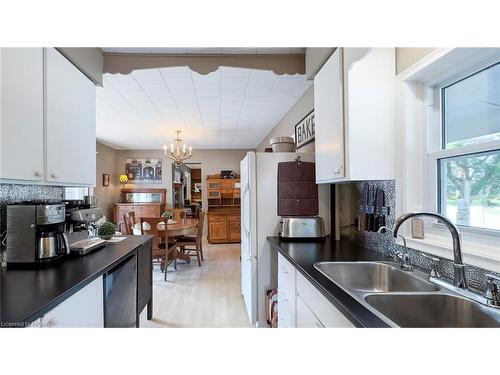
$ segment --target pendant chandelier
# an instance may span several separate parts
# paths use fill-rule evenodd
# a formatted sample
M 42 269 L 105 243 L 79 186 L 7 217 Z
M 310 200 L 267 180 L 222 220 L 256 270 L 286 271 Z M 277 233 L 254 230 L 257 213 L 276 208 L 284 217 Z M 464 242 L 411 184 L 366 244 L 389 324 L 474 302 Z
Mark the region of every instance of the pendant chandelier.
M 182 144 L 182 141 L 179 136 L 182 130 L 175 130 L 176 135 L 175 144 L 173 143 L 170 144 L 170 148 L 169 152 L 166 145 L 163 146 L 163 148 L 166 156 L 174 161 L 177 166 L 182 165 L 185 160 L 191 158 L 192 154 L 192 148 L 190 145 L 187 149 L 186 144 Z

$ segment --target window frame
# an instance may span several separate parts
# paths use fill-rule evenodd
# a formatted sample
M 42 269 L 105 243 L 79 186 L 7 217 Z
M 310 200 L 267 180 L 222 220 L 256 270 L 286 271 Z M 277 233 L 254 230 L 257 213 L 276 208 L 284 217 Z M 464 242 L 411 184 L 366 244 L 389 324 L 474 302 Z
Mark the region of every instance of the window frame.
M 493 63 L 489 61 L 481 64 L 475 67 L 464 70 L 461 74 L 448 79 L 429 87 L 428 85 L 424 95 L 431 96 L 424 99 L 429 103 L 428 109 L 426 130 L 427 132 L 427 165 L 426 172 L 428 184 L 425 193 L 427 197 L 426 204 L 426 208 L 434 212 L 441 212 L 440 202 L 442 194 L 439 173 L 439 160 L 453 157 L 473 155 L 485 152 L 500 151 L 500 141 L 487 141 L 480 143 L 473 144 L 458 148 L 446 148 L 446 136 L 444 94 L 444 89 L 473 76 L 494 66 L 500 64 L 500 60 Z M 463 232 L 487 236 L 500 237 L 500 230 L 478 227 L 474 227 L 457 224 L 457 227 Z M 428 220 L 428 229 L 444 229 L 444 225 L 439 223 L 435 220 Z
M 467 149 L 456 149 L 440 150 L 441 134 L 434 134 L 442 129 L 434 124 L 441 124 L 440 111 L 435 110 L 440 107 L 440 97 L 436 95 L 436 88 L 449 84 L 500 61 L 500 48 L 437 48 L 426 56 L 396 76 L 395 95 L 396 141 L 395 167 L 396 171 L 396 202 L 395 213 L 396 217 L 407 212 L 424 210 L 437 211 L 437 175 L 431 172 L 432 166 L 437 167 L 436 153 L 430 151 L 441 151 L 439 157 L 450 156 L 454 153 L 468 153 L 479 148 L 489 147 L 483 144 L 467 146 Z M 465 227 L 460 227 L 462 238 L 462 252 L 465 263 L 500 273 L 500 249 L 498 245 L 498 234 L 494 231 Z M 425 225 L 425 239 L 411 238 L 410 223 L 405 223 L 400 229 L 400 233 L 406 237 L 407 245 L 414 249 L 448 259 L 453 259 L 452 243 L 449 231 L 441 224 L 423 217 Z M 396 243 L 402 244 L 402 240 L 396 239 Z

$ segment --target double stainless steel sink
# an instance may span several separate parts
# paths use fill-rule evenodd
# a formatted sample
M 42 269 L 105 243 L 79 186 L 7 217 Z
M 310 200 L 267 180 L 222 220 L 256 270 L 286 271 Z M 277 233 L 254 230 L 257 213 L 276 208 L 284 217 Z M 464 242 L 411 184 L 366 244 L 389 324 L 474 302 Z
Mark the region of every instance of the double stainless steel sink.
M 427 280 L 426 275 L 416 270 L 410 272 L 401 270 L 397 265 L 387 262 L 322 262 L 314 264 L 315 268 L 356 299 L 391 326 L 408 327 L 500 327 L 500 310 L 486 306 L 445 289 Z

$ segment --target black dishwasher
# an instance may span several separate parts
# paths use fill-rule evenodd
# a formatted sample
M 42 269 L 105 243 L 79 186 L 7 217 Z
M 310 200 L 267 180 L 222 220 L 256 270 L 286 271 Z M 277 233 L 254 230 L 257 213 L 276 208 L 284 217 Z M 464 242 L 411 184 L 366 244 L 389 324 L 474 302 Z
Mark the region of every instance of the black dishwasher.
M 137 257 L 135 255 L 123 261 L 105 274 L 104 283 L 104 327 L 111 327 L 124 328 L 131 327 L 136 327 L 137 312 L 136 314 L 137 304 Z

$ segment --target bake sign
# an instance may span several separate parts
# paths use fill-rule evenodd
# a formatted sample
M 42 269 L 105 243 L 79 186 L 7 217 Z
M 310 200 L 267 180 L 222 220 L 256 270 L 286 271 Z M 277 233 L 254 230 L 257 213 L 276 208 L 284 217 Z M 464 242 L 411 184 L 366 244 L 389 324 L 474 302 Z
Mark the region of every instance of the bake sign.
M 315 120 L 314 109 L 295 125 L 295 138 L 296 148 L 298 149 L 307 144 L 311 142 L 315 139 Z

